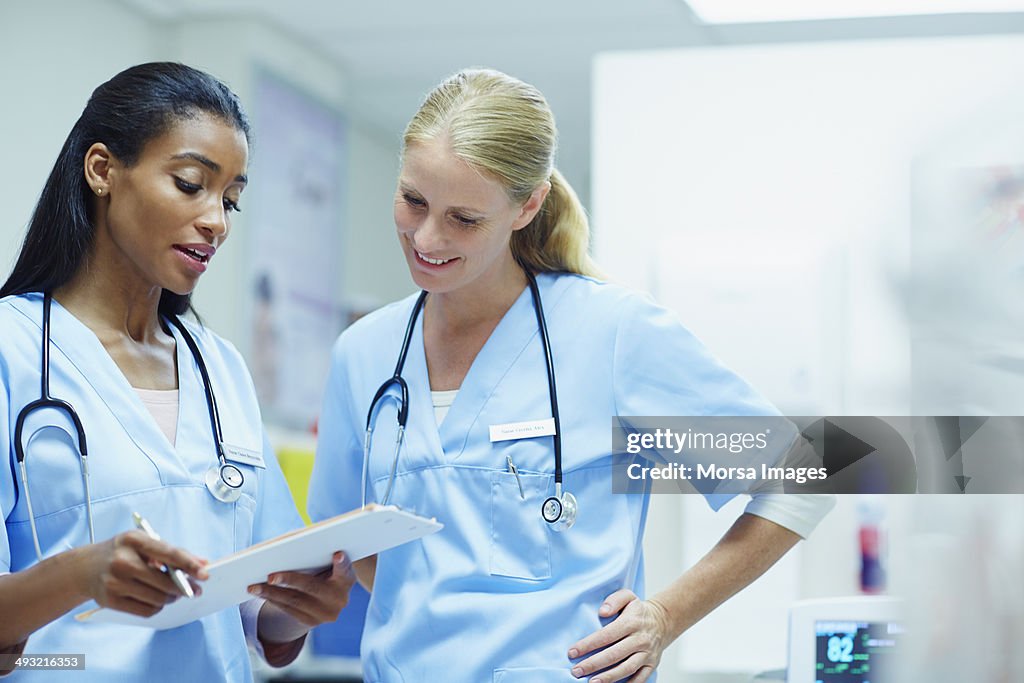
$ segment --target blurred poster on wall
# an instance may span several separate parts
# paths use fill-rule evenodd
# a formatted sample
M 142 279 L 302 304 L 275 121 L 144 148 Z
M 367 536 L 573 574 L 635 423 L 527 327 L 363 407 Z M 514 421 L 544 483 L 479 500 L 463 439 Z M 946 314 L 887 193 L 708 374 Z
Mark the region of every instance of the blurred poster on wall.
M 344 315 L 339 288 L 343 243 L 346 130 L 341 114 L 262 68 L 255 74 L 253 148 L 246 208 L 253 207 L 247 223 L 251 248 L 249 265 L 250 333 L 248 360 L 264 417 L 275 423 L 306 429 L 316 420 L 329 363 L 330 347 L 341 329 Z

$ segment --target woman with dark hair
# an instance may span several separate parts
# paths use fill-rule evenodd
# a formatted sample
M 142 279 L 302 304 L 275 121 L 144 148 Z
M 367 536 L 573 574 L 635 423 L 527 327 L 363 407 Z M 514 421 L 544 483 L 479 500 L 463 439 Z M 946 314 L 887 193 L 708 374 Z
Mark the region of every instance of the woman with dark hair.
M 67 139 L 42 192 L 14 270 L 0 291 L 0 452 L 7 452 L 10 466 L 0 470 L 0 652 L 23 652 L 84 654 L 87 680 L 251 680 L 246 640 L 274 666 L 295 658 L 311 626 L 338 618 L 354 578 L 348 561 L 338 552 L 331 570 L 315 576 L 286 572 L 250 589 L 256 597 L 243 605 L 167 631 L 75 620 L 73 612 L 86 602 L 149 617 L 183 593 L 201 590 L 206 557 L 220 557 L 302 525 L 266 438 L 251 380 L 238 351 L 205 328 L 180 318 L 190 307 L 190 294 L 228 234 L 246 182 L 249 126 L 235 94 L 212 76 L 180 64 L 154 63 L 129 68 L 96 89 Z M 133 530 L 133 512 L 149 520 L 167 541 Z M 18 669 L 14 680 L 46 679 L 50 672 Z

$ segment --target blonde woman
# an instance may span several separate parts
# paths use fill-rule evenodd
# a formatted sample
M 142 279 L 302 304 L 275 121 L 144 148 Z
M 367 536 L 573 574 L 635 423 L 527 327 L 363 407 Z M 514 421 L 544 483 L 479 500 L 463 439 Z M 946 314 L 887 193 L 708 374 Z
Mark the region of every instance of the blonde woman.
M 664 647 L 716 606 L 760 575 L 813 528 L 832 502 L 827 498 L 785 502 L 756 499 L 716 547 L 664 591 L 645 600 L 639 551 L 648 496 L 612 494 L 610 426 L 613 415 L 745 415 L 775 412 L 747 384 L 719 364 L 671 314 L 639 294 L 602 282 L 588 256 L 588 219 L 572 189 L 555 167 L 556 127 L 546 100 L 535 88 L 497 71 L 468 69 L 447 79 L 431 92 L 406 129 L 394 211 L 399 243 L 420 293 L 385 307 L 354 324 L 337 342 L 320 424 L 321 436 L 309 499 L 311 516 L 325 518 L 368 502 L 396 504 L 435 517 L 446 526 L 440 533 L 357 563 L 357 575 L 372 593 L 362 647 L 365 681 L 457 681 L 515 682 L 652 680 Z

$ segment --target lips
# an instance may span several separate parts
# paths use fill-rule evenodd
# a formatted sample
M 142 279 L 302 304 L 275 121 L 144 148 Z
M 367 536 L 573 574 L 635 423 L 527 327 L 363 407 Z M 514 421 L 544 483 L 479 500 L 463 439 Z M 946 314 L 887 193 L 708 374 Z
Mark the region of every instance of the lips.
M 198 263 L 205 264 L 210 260 L 215 252 L 215 248 L 209 245 L 174 245 L 174 249 L 189 257 Z
M 440 266 L 449 263 L 455 259 L 437 259 L 429 257 L 417 251 L 415 251 L 417 258 L 428 264 L 435 266 Z
M 193 244 L 177 244 L 173 245 L 173 249 L 177 255 L 178 260 L 187 270 L 197 277 L 206 271 L 209 262 L 217 249 L 211 245 L 202 243 L 195 243 Z

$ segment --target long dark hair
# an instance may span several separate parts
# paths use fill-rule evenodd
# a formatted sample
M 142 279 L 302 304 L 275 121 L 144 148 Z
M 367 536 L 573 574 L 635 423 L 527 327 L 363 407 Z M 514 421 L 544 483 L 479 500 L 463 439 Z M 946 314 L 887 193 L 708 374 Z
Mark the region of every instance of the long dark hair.
M 249 123 L 237 97 L 227 86 L 210 75 L 179 63 L 155 62 L 135 66 L 121 72 L 94 90 L 83 112 L 67 137 L 35 207 L 21 251 L 11 274 L 0 289 L 0 297 L 36 291 L 52 291 L 67 282 L 80 268 L 92 244 L 94 232 L 92 192 L 85 179 L 83 165 L 86 152 L 94 143 L 103 143 L 119 161 L 128 166 L 137 162 L 145 145 L 183 119 L 193 118 L 202 113 L 216 116 L 233 125 L 249 138 Z M 177 294 L 165 289 L 160 296 L 159 311 L 165 315 L 181 315 L 190 308 L 191 296 Z

